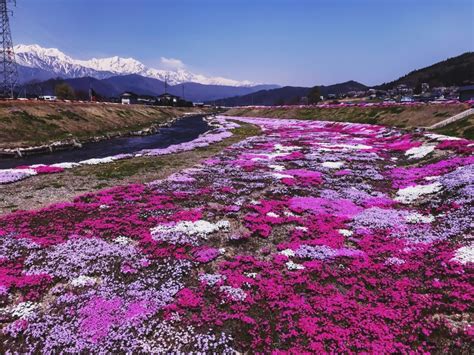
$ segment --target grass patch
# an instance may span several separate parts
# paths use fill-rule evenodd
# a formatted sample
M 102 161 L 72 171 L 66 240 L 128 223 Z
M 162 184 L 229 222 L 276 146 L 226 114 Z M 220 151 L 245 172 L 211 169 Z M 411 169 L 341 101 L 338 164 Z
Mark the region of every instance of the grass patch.
M 95 172 L 95 176 L 100 180 L 118 179 L 120 180 L 137 174 L 140 172 L 151 169 L 156 170 L 161 168 L 163 164 L 162 159 L 148 158 L 145 158 L 137 160 L 133 159 L 129 159 L 112 163 L 106 164 L 103 167 L 103 168 Z
M 449 136 L 461 137 L 467 139 L 474 140 L 474 115 L 470 115 L 460 120 L 443 127 L 433 130 L 437 133 Z
M 240 127 L 232 130 L 232 136 L 220 142 L 212 144 L 206 147 L 201 147 L 190 151 L 162 156 L 150 157 L 142 157 L 127 159 L 105 164 L 79 167 L 73 170 L 73 174 L 77 176 L 84 176 L 88 177 L 93 176 L 100 181 L 98 185 L 105 187 L 109 185 L 104 183 L 104 181 L 121 180 L 137 176 L 148 174 L 160 174 L 172 170 L 178 170 L 187 167 L 196 163 L 200 160 L 216 154 L 228 146 L 248 137 L 260 134 L 261 130 L 257 126 L 239 122 Z

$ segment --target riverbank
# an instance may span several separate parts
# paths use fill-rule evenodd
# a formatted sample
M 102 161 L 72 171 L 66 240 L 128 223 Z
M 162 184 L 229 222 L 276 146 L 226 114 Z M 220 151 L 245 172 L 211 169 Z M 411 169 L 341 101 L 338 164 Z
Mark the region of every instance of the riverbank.
M 250 107 L 232 108 L 224 114 L 230 116 L 247 117 L 287 118 L 322 121 L 328 121 L 360 123 L 375 124 L 394 127 L 406 128 L 425 127 L 432 125 L 469 108 L 469 105 L 458 103 L 460 104 L 431 104 L 409 105 L 398 105 L 382 107 L 373 106 L 363 107 L 346 106 L 338 107 L 312 107 L 296 106 L 274 107 Z
M 181 108 L 138 105 L 126 105 L 106 103 L 94 103 L 23 101 L 0 101 L 0 149 L 9 149 L 35 147 L 56 146 L 78 145 L 85 142 L 99 140 L 129 134 L 151 134 L 161 125 L 169 123 L 173 119 L 190 114 L 207 114 L 208 110 L 201 108 Z
M 28 179 L 7 185 L 0 185 L 0 215 L 19 210 L 27 210 L 40 208 L 55 202 L 70 201 L 78 195 L 88 192 L 92 192 L 106 188 L 134 183 L 144 183 L 164 178 L 178 171 L 194 165 L 200 161 L 216 154 L 223 150 L 228 146 L 248 137 L 260 134 L 260 129 L 251 124 L 239 123 L 240 127 L 232 130 L 232 136 L 221 141 L 210 145 L 183 152 L 159 156 L 139 157 L 98 165 L 85 165 L 54 174 L 38 175 Z
M 96 142 L 84 143 L 80 149 L 70 149 L 43 154 L 38 154 L 24 155 L 23 157 L 7 158 L 0 158 L 0 176 L 2 175 L 1 169 L 14 169 L 18 167 L 45 165 L 61 167 L 66 162 L 65 166 L 74 165 L 78 165 L 82 162 L 92 159 L 99 159 L 119 156 L 123 158 L 129 154 L 136 154 L 143 150 L 149 149 L 164 148 L 169 146 L 194 140 L 200 136 L 213 128 L 209 123 L 209 119 L 202 115 L 190 115 L 182 118 L 170 119 L 169 123 L 165 123 L 153 134 L 130 135 L 106 139 Z

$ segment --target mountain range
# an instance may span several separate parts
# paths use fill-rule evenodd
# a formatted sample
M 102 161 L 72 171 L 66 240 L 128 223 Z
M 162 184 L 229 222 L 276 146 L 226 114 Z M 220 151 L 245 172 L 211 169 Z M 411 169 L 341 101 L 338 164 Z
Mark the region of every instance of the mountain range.
M 428 83 L 430 87 L 449 86 L 460 86 L 474 84 L 474 52 L 468 52 L 461 55 L 439 62 L 427 67 L 413 71 L 393 81 L 372 87 L 381 90 L 387 90 L 392 89 L 402 84 L 414 88 L 422 83 Z M 311 88 L 307 87 L 299 87 L 287 86 L 279 88 L 266 89 L 245 95 L 226 98 L 215 101 L 215 104 L 223 106 L 268 105 L 297 104 L 301 98 L 307 96 Z M 352 91 L 364 91 L 370 88 L 365 85 L 352 80 L 347 82 L 326 86 L 319 86 L 321 95 L 326 96 L 329 94 L 343 94 Z
M 156 79 L 167 82 L 172 85 L 191 82 L 207 85 L 219 85 L 224 86 L 247 87 L 255 86 L 256 84 L 249 81 L 241 81 L 220 77 L 210 77 L 193 73 L 182 68 L 178 68 L 174 70 L 165 70 L 150 68 L 134 58 L 122 58 L 117 56 L 106 58 L 94 58 L 87 60 L 81 60 L 75 59 L 55 48 L 44 48 L 36 44 L 30 45 L 25 45 L 21 44 L 14 47 L 14 51 L 19 70 L 19 75 L 20 83 L 25 83 L 34 80 L 46 80 L 52 78 L 60 77 L 65 79 L 85 77 L 90 77 L 98 79 L 103 79 L 119 75 L 137 74 L 144 77 Z
M 174 70 L 166 70 L 150 68 L 134 58 L 114 57 L 84 60 L 75 59 L 54 48 L 44 48 L 38 45 L 17 45 L 14 49 L 19 71 L 20 82 L 23 90 L 31 94 L 53 94 L 56 84 L 65 80 L 75 91 L 87 96 L 90 87 L 102 97 L 116 97 L 126 90 L 145 95 L 158 95 L 165 92 L 165 80 L 168 85 L 167 92 L 177 95 L 194 102 L 201 101 L 227 106 L 246 105 L 268 105 L 297 103 L 301 97 L 307 96 L 311 88 L 289 86 L 281 87 L 277 85 L 255 84 L 249 81 L 240 81 L 218 77 L 208 77 L 203 75 L 192 73 L 181 67 Z M 469 52 L 409 73 L 396 80 L 372 87 L 378 89 L 387 90 L 403 84 L 413 87 L 426 81 L 430 86 L 458 86 L 474 83 L 474 52 Z M 353 91 L 365 91 L 370 87 L 355 81 L 349 81 L 342 83 L 319 87 L 321 95 L 341 94 Z
M 87 99 L 90 87 L 100 96 L 106 98 L 117 97 L 122 93 L 126 91 L 133 92 L 142 95 L 159 95 L 165 92 L 165 83 L 157 79 L 145 77 L 135 74 L 113 76 L 103 79 L 98 79 L 90 77 L 83 77 L 67 79 L 57 78 L 47 80 L 39 82 L 37 81 L 22 85 L 21 90 L 21 95 L 29 94 L 38 95 L 54 95 L 56 85 L 64 82 L 73 88 L 78 98 Z M 184 84 L 170 85 L 167 86 L 167 92 L 184 98 L 189 101 L 197 102 L 212 101 L 228 97 L 246 95 L 250 93 L 271 88 L 275 88 L 275 85 L 237 86 L 213 85 L 208 85 L 197 83 L 182 83 Z
M 245 95 L 227 98 L 216 101 L 216 104 L 224 106 L 264 105 L 273 105 L 294 104 L 298 103 L 301 97 L 307 96 L 311 89 L 310 87 L 300 87 L 287 86 L 279 88 L 266 89 Z M 365 85 L 355 81 L 347 81 L 347 82 L 326 86 L 319 86 L 321 96 L 326 96 L 329 94 L 343 94 L 352 91 L 364 91 L 370 88 Z

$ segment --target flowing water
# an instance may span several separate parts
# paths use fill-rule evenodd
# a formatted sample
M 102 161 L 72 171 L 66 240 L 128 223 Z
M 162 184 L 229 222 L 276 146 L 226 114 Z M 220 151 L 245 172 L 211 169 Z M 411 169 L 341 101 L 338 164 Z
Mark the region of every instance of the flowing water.
M 47 165 L 64 162 L 77 162 L 93 158 L 102 158 L 119 154 L 134 153 L 143 149 L 164 148 L 172 145 L 190 141 L 196 138 L 201 134 L 211 129 L 202 115 L 180 118 L 169 127 L 161 128 L 158 133 L 145 136 L 121 137 L 95 142 L 83 144 L 82 148 L 60 151 L 44 154 L 27 156 L 22 158 L 16 158 L 0 159 L 0 169 L 6 169 L 24 165 L 45 164 Z

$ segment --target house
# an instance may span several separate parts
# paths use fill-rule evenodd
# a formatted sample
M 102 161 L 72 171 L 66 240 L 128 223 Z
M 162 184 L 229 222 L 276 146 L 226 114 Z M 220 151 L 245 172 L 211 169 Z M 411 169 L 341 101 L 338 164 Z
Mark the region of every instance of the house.
M 171 94 L 165 93 L 158 96 L 157 95 L 156 101 L 157 99 L 157 104 L 161 106 L 178 106 L 181 100 L 180 97 Z
M 468 86 L 464 86 L 459 88 L 458 93 L 459 91 L 459 100 L 462 101 L 467 101 L 474 100 L 474 85 L 470 85 Z
M 415 101 L 413 97 L 409 96 L 403 96 L 402 98 L 401 96 L 400 102 L 405 103 L 409 102 L 413 102 Z
M 57 100 L 57 96 L 51 95 L 41 95 L 43 96 L 39 96 L 39 100 L 50 101 L 55 101 Z
M 157 102 L 157 100 L 155 96 L 147 95 L 141 95 L 137 97 L 137 102 L 138 104 L 149 105 L 155 105 Z
M 125 92 L 120 95 L 121 103 L 124 104 L 134 104 L 138 103 L 138 95 L 132 92 Z

